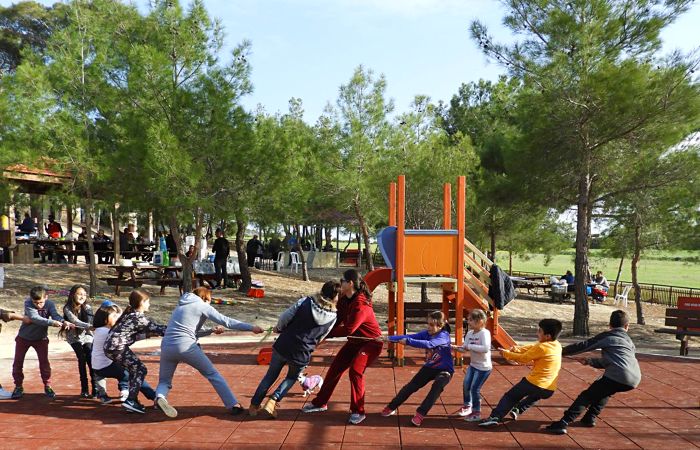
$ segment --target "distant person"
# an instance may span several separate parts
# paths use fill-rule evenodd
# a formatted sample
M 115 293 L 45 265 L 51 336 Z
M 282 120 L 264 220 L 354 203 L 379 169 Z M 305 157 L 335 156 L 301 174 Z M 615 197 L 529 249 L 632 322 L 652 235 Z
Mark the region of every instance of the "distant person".
M 48 236 L 52 238 L 57 239 L 64 236 L 63 230 L 59 222 L 55 222 L 55 216 L 49 215 L 48 219 L 49 223 L 45 225 L 45 230 Z
M 177 246 L 174 238 L 171 233 L 167 233 L 165 234 L 166 246 L 167 248 L 170 253 L 177 253 Z
M 255 257 L 260 257 L 262 260 L 263 252 L 263 246 L 257 235 L 253 235 L 252 239 L 249 240 L 246 245 L 246 251 L 248 267 L 254 267 Z
M 227 267 L 227 263 L 230 251 L 230 246 L 229 241 L 225 238 L 222 230 L 219 227 L 216 231 L 217 238 L 214 243 L 212 250 L 215 254 L 214 262 L 217 286 L 214 288 L 219 289 L 224 289 L 228 284 Z
M 36 227 L 34 222 L 32 218 L 30 217 L 29 213 L 25 213 L 24 218 L 20 226 L 19 227 L 20 232 L 28 235 L 33 233 L 36 231 Z
M 603 286 L 603 287 L 606 291 L 608 290 L 610 285 L 609 284 L 608 280 L 604 276 L 602 271 L 597 271 L 596 275 L 593 281 L 595 284 Z
M 112 260 L 111 256 L 108 252 L 110 248 L 111 239 L 105 235 L 104 230 L 98 229 L 97 233 L 93 238 L 95 251 L 98 256 L 98 264 L 109 264 Z
M 274 236 L 270 239 L 269 243 L 268 248 L 270 254 L 273 259 L 277 259 L 278 253 L 279 253 L 281 249 L 282 243 L 278 237 Z
M 195 247 L 194 245 L 190 245 L 188 250 L 185 255 L 188 259 L 192 258 L 195 252 Z
M 567 270 L 565 275 L 562 276 L 561 279 L 566 281 L 567 285 L 567 292 L 571 292 L 575 291 L 575 281 L 574 276 L 571 271 Z
M 134 241 L 133 235 L 129 231 L 128 227 L 125 227 L 123 232 L 119 233 L 120 252 L 122 256 L 126 256 L 125 253 L 131 250 L 131 245 Z

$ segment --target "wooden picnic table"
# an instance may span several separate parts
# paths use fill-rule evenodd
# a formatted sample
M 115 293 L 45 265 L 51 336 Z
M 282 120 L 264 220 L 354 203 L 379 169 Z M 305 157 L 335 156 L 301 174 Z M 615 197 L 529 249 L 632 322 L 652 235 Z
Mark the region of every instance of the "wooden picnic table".
M 113 265 L 108 266 L 118 272 L 116 277 L 100 278 L 109 284 L 115 286 L 115 295 L 120 296 L 120 286 L 130 286 L 134 289 L 140 287 L 147 281 L 152 281 L 161 286 L 160 294 L 163 295 L 166 286 L 178 286 L 182 295 L 182 285 L 181 266 L 133 265 L 129 266 Z M 155 273 L 156 277 L 151 277 L 145 276 L 150 273 Z M 177 276 L 175 277 L 171 276 L 174 271 Z

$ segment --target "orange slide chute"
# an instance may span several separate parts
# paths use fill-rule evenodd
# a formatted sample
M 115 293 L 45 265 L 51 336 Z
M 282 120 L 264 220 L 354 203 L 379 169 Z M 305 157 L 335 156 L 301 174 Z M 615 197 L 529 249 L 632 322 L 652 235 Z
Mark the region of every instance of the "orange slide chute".
M 371 293 L 379 284 L 391 282 L 392 274 L 392 269 L 388 268 L 378 268 L 374 270 L 369 272 L 364 276 L 364 280 Z

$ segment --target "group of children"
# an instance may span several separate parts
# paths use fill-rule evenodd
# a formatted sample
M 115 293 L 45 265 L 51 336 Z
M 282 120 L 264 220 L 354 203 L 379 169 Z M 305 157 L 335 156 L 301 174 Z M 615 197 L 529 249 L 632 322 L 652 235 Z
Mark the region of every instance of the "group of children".
M 513 363 L 532 364 L 531 371 L 505 393 L 488 417 L 482 418 L 480 391 L 492 371 L 491 338 L 483 311 L 475 309 L 468 314 L 468 329 L 463 346 L 452 345 L 449 326 L 442 311 L 428 314 L 426 330 L 414 334 L 383 337 L 377 325 L 369 298 L 358 305 L 349 303 L 353 316 L 341 311 L 340 299 L 359 295 L 352 287 L 362 278 L 353 270 L 345 274 L 341 282 L 327 281 L 318 294 L 302 298 L 282 313 L 274 329 L 279 335 L 274 344 L 270 366 L 254 392 L 248 412 L 252 416 L 276 417 L 278 405 L 297 382 L 307 392 L 324 385 L 320 376 L 306 377 L 305 372 L 316 346 L 327 337 L 338 335 L 338 328 L 345 329 L 349 343 L 338 353 L 326 380 L 333 386 L 325 386 L 314 401 L 304 407 L 304 412 L 325 411 L 327 402 L 342 373 L 350 368 L 354 409 L 349 422 L 360 423 L 364 418 L 364 371 L 386 341 L 426 350 L 426 362 L 415 375 L 380 412 L 382 416 L 392 416 L 411 395 L 428 384 L 432 385 L 410 421 L 419 427 L 454 375 L 453 351 L 469 354 L 470 362 L 463 381 L 463 404 L 456 414 L 483 427 L 496 426 L 508 417 L 515 420 L 537 402 L 551 397 L 556 390 L 562 357 L 602 349 L 601 358 L 579 358 L 580 363 L 605 370 L 604 374 L 579 395 L 559 420 L 546 427 L 546 431 L 556 434 L 566 434 L 567 427 L 583 413 L 582 425 L 592 427 L 611 395 L 636 388 L 642 379 L 633 343 L 627 332 L 629 321 L 627 313 L 618 309 L 610 315 L 610 330 L 578 343 L 562 347 L 557 339 L 563 327 L 558 319 L 543 319 L 538 323 L 537 343 L 498 350 L 503 358 Z M 14 390 L 10 393 L 0 387 L 0 397 L 17 399 L 23 397 L 23 362 L 29 347 L 36 350 L 45 393 L 50 399 L 55 396 L 51 383 L 51 369 L 48 359 L 48 328 L 58 326 L 77 356 L 82 397 L 94 397 L 107 404 L 113 400 L 107 395 L 105 378 L 117 379 L 123 406 L 128 412 L 145 413 L 145 407 L 137 400 L 140 392 L 168 417 L 177 417 L 177 411 L 167 400 L 176 366 L 183 362 L 197 369 L 213 386 L 227 409 L 234 415 L 245 411 L 220 374 L 199 346 L 198 338 L 212 333 L 221 334 L 225 328 L 262 333 L 262 328 L 224 316 L 211 306 L 211 291 L 203 287 L 182 296 L 167 326 L 158 325 L 145 315 L 150 305 L 148 294 L 139 288 L 131 293 L 128 307 L 123 311 L 114 303 L 106 301 L 94 312 L 88 303 L 86 288 L 78 284 L 71 289 L 61 315 L 42 287 L 32 288 L 23 315 L 0 310 L 1 320 L 23 320 L 17 336 L 13 368 Z M 155 391 L 145 381 L 147 368 L 130 348 L 135 341 L 151 336 L 162 336 L 159 382 Z M 288 372 L 268 398 L 269 392 L 286 364 Z M 211 329 L 203 328 L 208 319 L 220 325 Z M 363 327 L 365 336 L 355 333 Z

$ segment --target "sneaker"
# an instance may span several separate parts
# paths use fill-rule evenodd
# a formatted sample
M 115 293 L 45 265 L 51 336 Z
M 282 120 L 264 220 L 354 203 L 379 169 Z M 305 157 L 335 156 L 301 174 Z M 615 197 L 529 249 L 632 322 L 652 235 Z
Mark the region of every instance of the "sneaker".
M 476 411 L 474 412 L 473 412 L 464 418 L 465 421 L 470 422 L 477 422 L 481 421 L 480 411 Z
M 469 416 L 472 412 L 472 407 L 468 405 L 467 406 L 463 406 L 457 411 L 457 415 L 461 417 L 465 417 Z
M 519 409 L 517 407 L 513 407 L 509 413 L 507 415 L 515 421 L 516 421 L 521 413 Z
M 237 416 L 242 414 L 246 411 L 244 407 L 239 404 L 232 406 L 230 413 L 231 412 L 232 415 Z
M 411 422 L 414 426 L 419 427 L 420 427 L 423 421 L 425 416 L 417 412 L 416 413 L 411 420 Z
M 145 413 L 145 407 L 136 400 L 128 399 L 122 403 L 122 405 L 127 411 L 132 412 L 143 414 Z
M 51 399 L 55 398 L 56 394 L 54 390 L 53 390 L 51 386 L 45 386 L 45 387 L 44 391 L 46 396 Z
M 120 391 L 120 400 L 121 402 L 125 402 L 128 398 L 129 394 L 129 391 L 127 390 L 122 390 L 124 391 Z
M 0 399 L 8 399 L 12 398 L 12 392 L 6 390 L 0 386 Z
M 596 426 L 596 418 L 590 416 L 584 415 L 580 422 L 581 425 L 585 427 L 589 427 L 591 428 Z
M 16 386 L 11 395 L 11 398 L 14 399 L 19 399 L 23 397 L 23 393 L 24 393 L 23 387 L 19 386 Z
M 365 420 L 367 415 L 358 413 L 352 413 L 349 418 L 349 423 L 355 425 L 359 424 Z
M 83 390 L 82 392 L 81 390 L 80 397 L 83 398 L 91 398 L 90 394 L 87 390 Z
M 381 415 L 383 417 L 387 417 L 392 416 L 396 414 L 396 410 L 393 410 L 391 409 L 387 406 L 382 410 Z
M 567 424 L 564 422 L 560 420 L 552 423 L 546 427 L 545 426 L 545 431 L 552 434 L 560 435 L 567 434 Z
M 312 403 L 308 403 L 302 407 L 302 412 L 306 413 L 323 412 L 327 411 L 327 406 L 322 406 L 318 407 L 316 406 Z
M 98 398 L 101 404 L 105 405 L 111 403 L 113 399 L 106 395 L 101 395 L 103 396 L 98 396 Z
M 500 423 L 500 419 L 497 417 L 491 416 L 486 419 L 482 420 L 478 425 L 478 426 L 483 427 L 489 427 L 498 425 Z
M 168 417 L 173 418 L 177 417 L 177 410 L 170 405 L 167 400 L 164 396 L 158 396 L 155 401 L 156 404 L 163 413 Z

